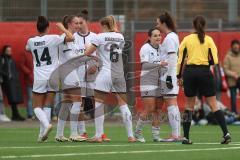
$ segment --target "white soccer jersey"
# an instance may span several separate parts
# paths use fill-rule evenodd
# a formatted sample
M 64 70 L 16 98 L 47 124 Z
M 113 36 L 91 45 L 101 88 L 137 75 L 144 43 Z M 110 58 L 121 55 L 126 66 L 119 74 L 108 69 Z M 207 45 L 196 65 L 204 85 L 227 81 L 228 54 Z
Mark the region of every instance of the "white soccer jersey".
M 26 50 L 31 51 L 33 56 L 34 72 L 34 79 L 41 80 L 48 80 L 52 72 L 58 65 L 58 45 L 62 44 L 64 41 L 64 37 L 60 37 L 59 35 L 45 35 L 43 36 L 37 36 L 29 39 L 26 46 Z
M 151 44 L 147 43 L 143 45 L 140 50 L 140 55 L 141 63 L 145 62 L 152 63 L 159 63 L 160 61 L 160 44 L 158 48 L 154 48 Z
M 75 39 L 73 42 L 69 42 L 59 45 L 59 60 L 61 64 L 62 64 L 71 59 L 81 55 L 80 50 L 79 44 L 78 44 Z M 63 34 L 60 36 L 64 38 L 67 35 Z
M 168 62 L 170 60 L 169 56 L 170 54 L 174 54 L 174 56 L 171 55 L 171 61 L 177 62 L 176 63 L 175 67 L 174 65 L 174 71 L 175 69 L 174 73 L 177 74 L 175 73 L 177 66 L 178 53 L 179 45 L 179 39 L 177 34 L 173 32 L 172 32 L 168 34 L 167 35 L 162 43 L 160 53 L 161 51 L 161 60 L 164 61 Z M 173 58 L 175 59 L 172 59 Z
M 179 90 L 179 87 L 177 83 L 177 77 L 176 79 L 177 69 L 177 64 L 179 44 L 179 39 L 177 34 L 173 32 L 170 32 L 165 38 L 161 46 L 161 60 L 164 61 L 168 62 L 168 66 L 165 68 L 161 68 L 160 81 L 161 94 L 164 95 L 177 95 Z M 172 80 L 173 87 L 172 89 L 168 89 L 166 85 L 166 82 L 167 76 L 171 76 Z
M 142 70 L 141 73 L 140 85 L 141 95 L 145 97 L 145 96 L 158 97 L 160 96 L 160 92 L 158 88 L 159 88 L 158 84 L 159 72 L 158 74 L 158 69 L 156 66 L 156 68 L 148 70 Z M 140 50 L 140 55 L 141 63 L 149 63 L 156 64 L 160 62 L 160 46 L 159 44 L 158 48 L 153 47 L 150 43 L 147 43 L 143 45 Z
M 106 32 L 98 34 L 96 38 L 92 39 L 91 43 L 97 47 L 97 52 L 102 62 L 102 70 L 111 71 L 110 73 L 115 77 L 122 76 L 123 72 L 123 67 L 122 52 L 124 47 L 124 43 L 125 43 L 123 35 L 121 33 L 113 32 Z
M 80 51 L 79 53 L 80 48 L 78 44 L 77 45 L 76 40 L 72 41 L 74 42 L 69 42 L 59 45 L 59 60 L 61 64 L 63 64 L 68 61 L 75 57 L 80 56 Z M 69 73 L 68 74 L 66 77 L 61 77 L 62 83 L 62 89 L 66 89 L 79 87 L 79 79 L 77 71 L 77 69 L 75 69 Z M 67 35 L 63 34 L 62 33 L 61 37 L 65 37 Z M 60 72 L 65 72 L 64 67 L 63 70 Z
M 75 33 L 74 36 L 76 42 L 79 48 L 79 53 L 80 55 L 84 55 L 84 53 L 88 45 L 91 44 L 91 40 L 95 38 L 96 38 L 97 34 L 92 32 L 88 32 L 88 34 L 84 35 L 83 35 L 80 33 Z M 86 70 L 88 66 L 87 64 L 79 67 L 77 72 L 78 72 L 79 79 L 80 79 L 82 85 L 86 80 L 86 77 L 85 76 Z M 96 52 L 95 52 L 92 54 L 96 56 Z
M 96 38 L 97 34 L 96 34 L 92 32 L 87 33 L 89 34 L 83 35 L 80 33 L 75 33 L 74 36 L 75 40 L 79 47 L 79 51 L 80 55 L 83 55 L 88 45 L 91 44 L 91 40 L 95 38 Z M 95 51 L 93 54 L 94 55 L 96 55 Z

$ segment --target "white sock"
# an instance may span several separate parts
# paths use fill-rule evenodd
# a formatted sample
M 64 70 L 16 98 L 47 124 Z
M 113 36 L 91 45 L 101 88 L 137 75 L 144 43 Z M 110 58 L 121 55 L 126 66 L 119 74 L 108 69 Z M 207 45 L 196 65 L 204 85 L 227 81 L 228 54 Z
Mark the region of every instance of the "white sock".
M 177 117 L 178 123 L 178 135 L 180 138 L 181 134 L 181 116 L 180 111 L 178 106 L 176 106 L 178 111 L 178 119 Z
M 153 140 L 158 140 L 160 137 L 160 127 L 158 127 L 152 126 L 152 136 Z
M 172 131 L 172 136 L 179 137 L 180 135 L 180 113 L 178 107 L 178 106 L 171 105 L 173 106 L 169 106 L 167 107 L 168 111 L 168 115 L 169 123 L 171 127 Z
M 78 124 L 78 128 L 80 136 L 81 135 L 85 133 L 86 133 L 85 121 L 79 121 Z
M 44 133 L 45 128 L 44 127 L 42 123 L 40 121 L 40 129 L 39 136 L 42 137 Z
M 49 122 L 45 113 L 40 107 L 38 107 L 34 109 L 34 112 L 37 118 L 39 119 L 40 123 L 42 123 L 43 127 L 46 128 L 49 126 Z
M 132 121 L 132 116 L 127 104 L 120 106 L 119 108 L 122 114 L 123 121 L 125 125 L 127 131 L 128 137 L 133 137 Z
M 57 129 L 56 136 L 59 137 L 64 136 L 64 130 L 66 122 L 65 120 L 62 120 L 58 118 Z
M 71 104 L 69 103 L 63 103 L 59 111 L 58 118 L 57 128 L 56 137 L 64 136 L 64 130 L 67 119 L 69 115 Z
M 80 110 L 81 102 L 73 102 L 72 107 L 70 113 L 71 113 L 70 116 L 70 126 L 71 136 L 77 136 L 78 134 L 78 130 L 77 132 L 78 128 L 78 121 Z
M 137 122 L 135 132 L 142 132 L 145 122 L 144 120 L 143 122 L 143 120 L 139 118 Z
M 103 126 L 104 124 L 104 104 L 97 102 L 95 102 L 95 137 L 100 138 L 104 132 Z
M 44 106 L 43 110 L 45 113 L 50 124 L 51 122 L 51 107 L 49 106 L 45 107 Z

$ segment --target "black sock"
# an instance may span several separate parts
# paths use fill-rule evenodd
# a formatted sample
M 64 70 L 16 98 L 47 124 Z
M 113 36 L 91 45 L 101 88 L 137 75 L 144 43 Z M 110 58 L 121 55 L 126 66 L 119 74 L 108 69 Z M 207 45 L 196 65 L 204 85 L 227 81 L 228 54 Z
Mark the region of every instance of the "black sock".
M 221 110 L 217 110 L 219 111 L 214 112 L 215 117 L 217 121 L 221 128 L 224 135 L 225 136 L 228 132 L 227 126 L 225 120 L 223 112 Z
M 90 97 L 84 97 L 84 109 L 85 113 L 90 115 L 92 119 L 93 117 L 94 119 L 94 110 L 95 106 L 94 108 L 95 103 L 94 98 Z
M 12 114 L 12 118 L 15 117 L 13 118 L 19 117 L 19 113 L 17 107 L 17 105 L 15 104 L 11 104 Z
M 192 116 L 193 112 L 189 110 L 185 110 L 184 112 L 183 119 L 183 125 L 184 137 L 188 139 L 189 139 L 189 134 L 192 118 Z

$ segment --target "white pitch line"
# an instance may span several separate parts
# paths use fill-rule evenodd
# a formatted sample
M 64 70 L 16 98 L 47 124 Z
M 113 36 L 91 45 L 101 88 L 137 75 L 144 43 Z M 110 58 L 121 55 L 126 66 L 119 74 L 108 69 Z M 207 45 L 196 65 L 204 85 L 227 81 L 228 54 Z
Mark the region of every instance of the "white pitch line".
M 3 159 L 10 159 L 27 158 L 34 158 L 51 157 L 62 157 L 77 156 L 81 156 L 98 155 L 105 155 L 122 154 L 133 154 L 150 153 L 160 153 L 177 152 L 184 152 L 201 151 L 210 151 L 227 150 L 235 150 L 240 149 L 240 147 L 228 147 L 226 148 L 212 148 L 194 149 L 181 149 L 173 150 L 175 149 L 167 150 L 152 150 L 134 151 L 124 151 L 106 152 L 96 152 L 91 153 L 87 152 L 83 153 L 76 153 L 58 154 L 54 154 L 36 155 L 31 155 L 13 156 L 1 156 L 0 158 Z
M 174 143 L 168 142 L 161 142 L 153 144 L 149 144 L 137 142 L 136 144 L 109 144 L 87 145 L 81 145 L 81 143 L 78 144 L 80 145 L 73 145 L 75 146 L 68 145 L 64 145 L 46 146 L 29 146 L 23 147 L 19 146 L 7 147 L 0 147 L 0 151 L 2 149 L 43 149 L 56 148 L 79 148 L 84 147 L 82 148 L 91 147 L 121 147 L 138 146 L 168 146 L 181 145 L 181 143 L 173 142 Z M 220 143 L 195 143 L 192 145 L 220 145 Z M 227 145 L 240 145 L 240 142 L 233 142 L 229 144 Z

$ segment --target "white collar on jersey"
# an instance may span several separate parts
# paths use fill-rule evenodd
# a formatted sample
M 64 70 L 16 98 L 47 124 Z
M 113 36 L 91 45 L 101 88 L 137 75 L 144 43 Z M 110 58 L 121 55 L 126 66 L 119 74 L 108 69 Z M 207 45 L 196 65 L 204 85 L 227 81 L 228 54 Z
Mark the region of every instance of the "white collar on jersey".
M 88 33 L 84 35 L 79 32 L 77 32 L 78 35 L 82 37 L 87 37 L 90 33 L 89 31 Z

